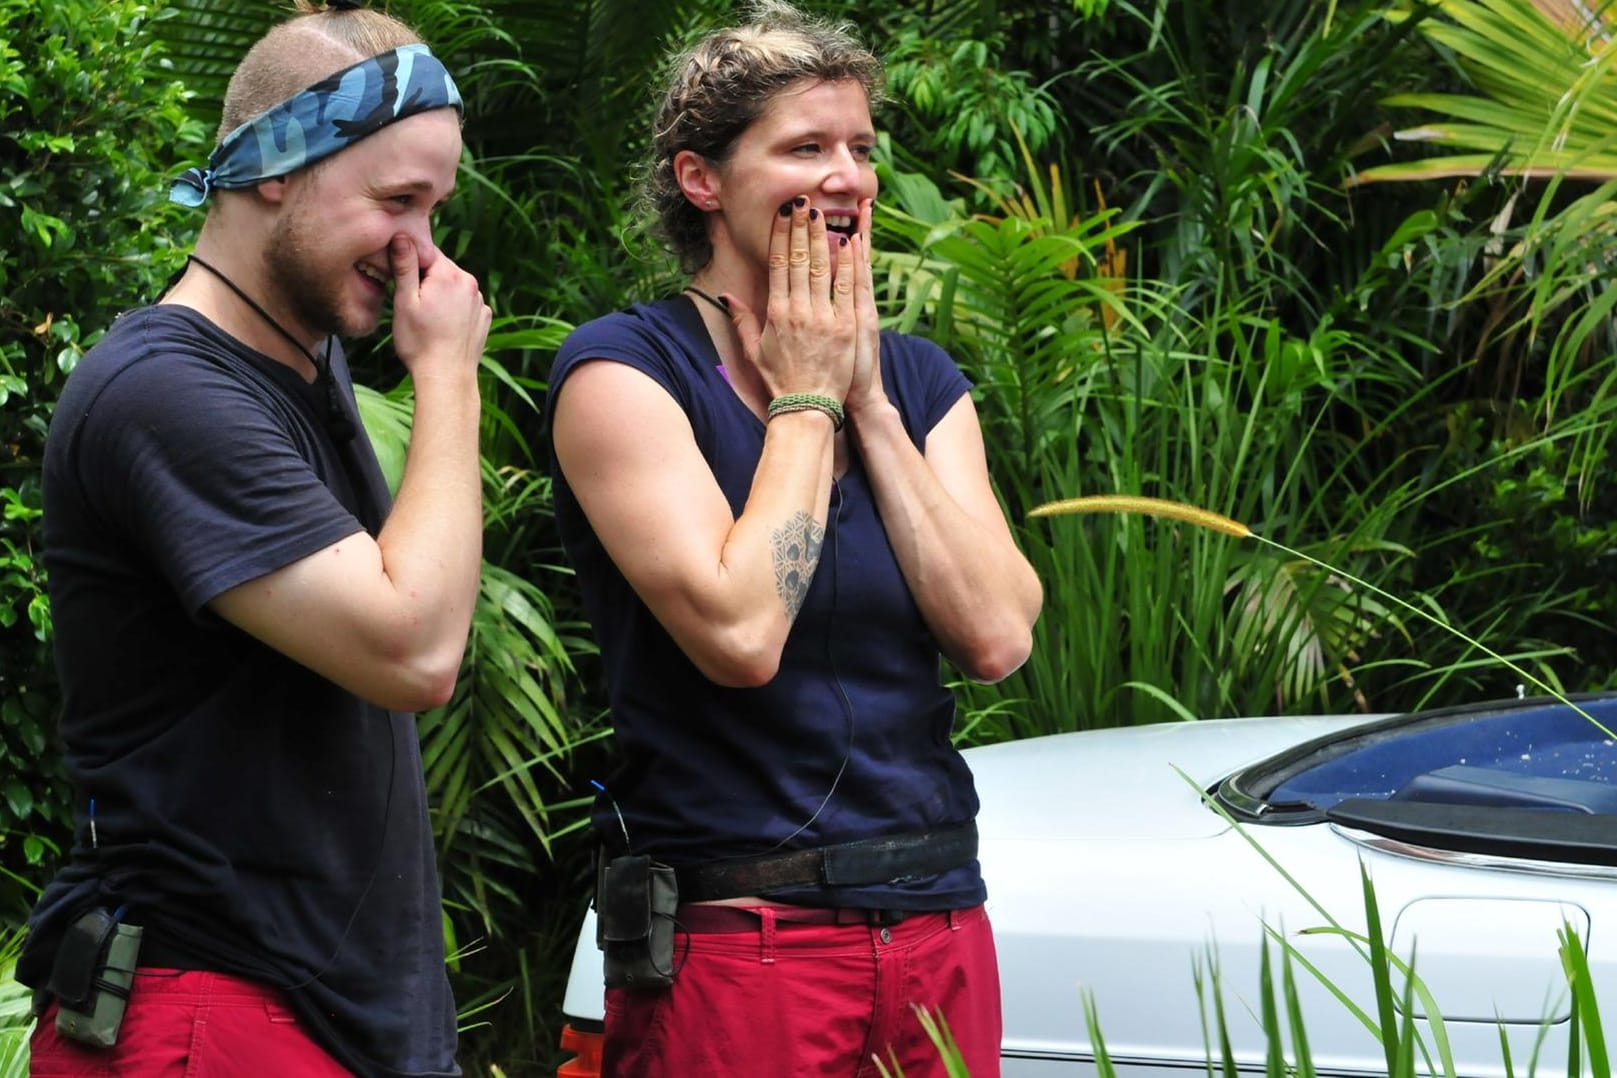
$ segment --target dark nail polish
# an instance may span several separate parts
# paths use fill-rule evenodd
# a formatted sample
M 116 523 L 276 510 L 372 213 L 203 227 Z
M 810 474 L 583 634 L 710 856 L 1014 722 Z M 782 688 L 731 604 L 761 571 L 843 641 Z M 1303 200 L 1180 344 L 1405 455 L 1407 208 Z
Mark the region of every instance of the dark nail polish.
M 809 211 L 809 219 L 813 221 L 817 220 L 819 216 L 817 209 L 811 208 Z
M 793 205 L 798 208 L 802 208 L 807 202 L 806 196 L 797 196 L 793 201 Z
M 790 216 L 793 206 L 793 204 L 789 201 L 782 204 L 779 209 L 779 215 L 783 217 Z
M 839 235 L 839 246 L 843 247 L 847 246 L 848 242 L 848 237 Z

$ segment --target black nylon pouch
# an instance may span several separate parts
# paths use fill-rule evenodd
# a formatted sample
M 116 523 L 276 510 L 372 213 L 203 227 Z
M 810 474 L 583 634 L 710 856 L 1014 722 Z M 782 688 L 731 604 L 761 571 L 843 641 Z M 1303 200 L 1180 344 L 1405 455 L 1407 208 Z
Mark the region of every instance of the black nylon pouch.
M 78 918 L 64 932 L 56 954 L 46 988 L 64 1006 L 79 1010 L 85 1010 L 94 990 L 95 980 L 116 930 L 117 922 L 110 911 L 98 907 Z
M 643 855 L 626 856 L 601 861 L 597 884 L 597 944 L 603 952 L 606 987 L 614 988 L 659 989 L 671 985 L 674 974 L 673 933 L 678 894 L 674 870 Z

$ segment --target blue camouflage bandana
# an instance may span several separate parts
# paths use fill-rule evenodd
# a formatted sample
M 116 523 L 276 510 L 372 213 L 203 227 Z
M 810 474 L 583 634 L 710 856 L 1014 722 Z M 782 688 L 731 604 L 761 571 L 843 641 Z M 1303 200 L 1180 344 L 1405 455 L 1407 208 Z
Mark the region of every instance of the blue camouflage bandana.
M 212 190 L 249 187 L 264 180 L 279 177 L 330 156 L 391 123 L 418 113 L 448 106 L 463 112 L 461 96 L 448 72 L 424 44 L 411 44 L 374 56 L 327 77 L 229 132 L 210 155 L 208 168 L 191 168 L 172 183 L 169 200 L 189 206 L 202 206 Z

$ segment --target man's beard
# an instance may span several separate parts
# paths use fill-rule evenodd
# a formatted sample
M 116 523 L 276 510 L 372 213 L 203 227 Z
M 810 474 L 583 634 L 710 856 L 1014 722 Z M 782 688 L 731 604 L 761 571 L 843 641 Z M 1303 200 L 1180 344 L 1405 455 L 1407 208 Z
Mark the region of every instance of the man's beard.
M 263 251 L 268 279 L 277 297 L 300 326 L 320 334 L 347 337 L 364 336 L 377 327 L 371 318 L 357 324 L 351 317 L 345 319 L 340 299 L 346 280 L 340 271 L 336 281 L 323 281 L 322 276 L 331 273 L 316 257 L 317 234 L 305 225 L 303 215 L 295 209 L 278 220 Z

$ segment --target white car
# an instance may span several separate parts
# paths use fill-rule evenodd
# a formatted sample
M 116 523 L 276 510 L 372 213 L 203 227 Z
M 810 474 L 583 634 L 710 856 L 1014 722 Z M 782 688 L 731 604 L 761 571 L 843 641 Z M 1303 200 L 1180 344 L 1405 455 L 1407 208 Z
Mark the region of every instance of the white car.
M 1207 721 L 1058 735 L 967 750 L 981 798 L 981 858 L 1000 958 L 1004 1020 L 1002 1063 L 1006 1078 L 1073 1078 L 1096 1071 L 1083 999 L 1091 998 L 1109 1058 L 1125 1076 L 1206 1074 L 1207 1047 L 1196 977 L 1216 961 L 1233 1054 L 1242 1072 L 1263 1073 L 1267 1042 L 1259 1018 L 1260 963 L 1267 927 L 1283 934 L 1302 958 L 1369 1015 L 1376 1014 L 1371 968 L 1345 934 L 1306 932 L 1334 922 L 1353 933 L 1366 932 L 1361 863 L 1373 881 L 1384 937 L 1430 989 L 1460 1076 L 1506 1075 L 1504 1036 L 1517 1075 L 1537 1056 L 1541 1073 L 1566 1073 L 1571 1004 L 1557 933 L 1569 924 L 1586 953 L 1596 1000 L 1617 1008 L 1617 693 L 1565 703 L 1518 701 L 1384 718 L 1263 718 Z M 1383 1076 L 1388 1070 L 1381 1042 L 1327 986 L 1298 965 L 1298 989 L 1313 1062 L 1321 1075 Z M 600 959 L 589 918 L 580 936 L 564 1005 L 569 1025 L 563 1044 L 580 1054 L 567 1076 L 593 1073 L 602 1008 Z M 1425 1005 L 1415 997 L 1416 1029 L 1438 1059 Z M 1271 960 L 1279 980 L 1279 950 L 1270 943 Z

